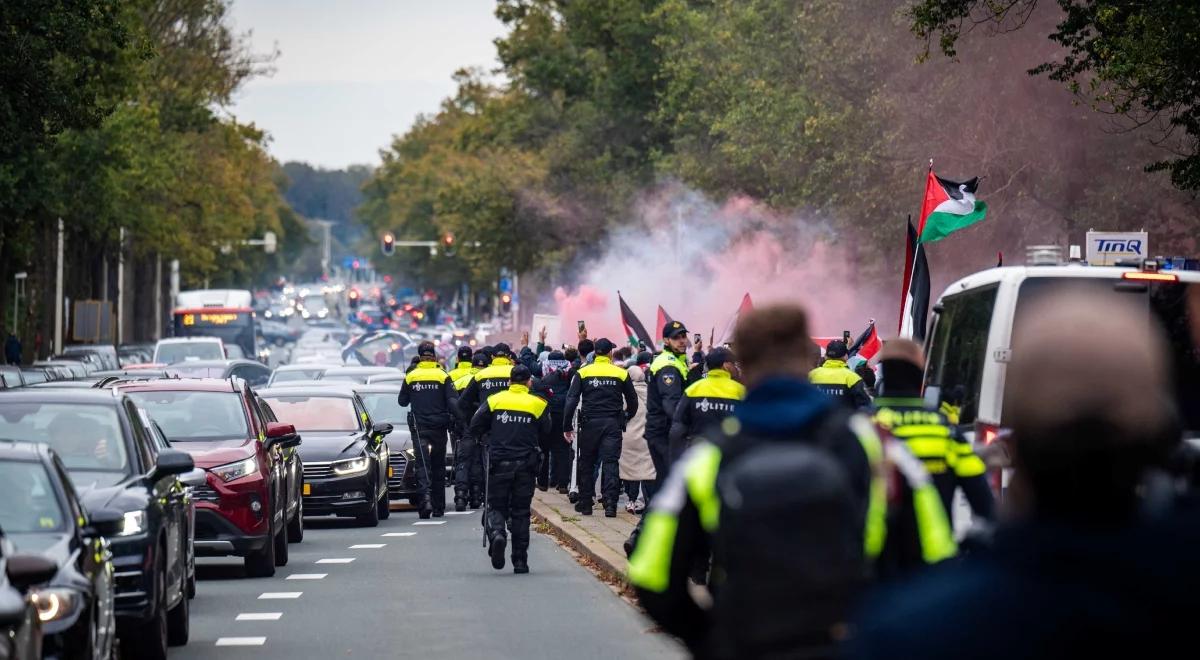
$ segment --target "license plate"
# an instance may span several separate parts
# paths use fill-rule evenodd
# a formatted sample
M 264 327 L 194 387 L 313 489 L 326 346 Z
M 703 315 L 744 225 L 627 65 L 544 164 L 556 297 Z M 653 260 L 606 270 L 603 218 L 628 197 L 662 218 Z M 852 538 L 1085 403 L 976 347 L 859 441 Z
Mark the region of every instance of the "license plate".
M 304 484 L 303 485 L 302 494 L 305 495 L 311 495 L 311 484 L 307 483 L 306 483 Z

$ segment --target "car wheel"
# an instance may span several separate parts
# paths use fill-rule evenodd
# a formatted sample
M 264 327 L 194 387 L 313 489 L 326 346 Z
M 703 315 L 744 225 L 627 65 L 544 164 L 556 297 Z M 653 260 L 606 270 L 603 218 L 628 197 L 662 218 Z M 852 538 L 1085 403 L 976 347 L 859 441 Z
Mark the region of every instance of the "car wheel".
M 379 513 L 379 508 L 377 503 L 373 503 L 368 506 L 366 511 L 358 516 L 357 519 L 358 523 L 362 526 L 369 527 L 374 527 L 378 526 L 380 518 Z
M 270 577 L 274 576 L 276 570 L 275 557 L 275 545 L 273 538 L 267 540 L 263 547 L 257 551 L 251 553 L 244 558 L 244 564 L 246 572 L 249 577 Z
M 168 642 L 170 646 L 182 646 L 188 643 L 190 631 L 190 623 L 189 600 L 186 594 L 187 588 L 185 584 L 178 604 L 168 612 L 167 630 Z
M 274 561 L 276 566 L 286 566 L 289 559 L 289 551 L 287 530 L 286 527 L 282 529 L 273 537 L 274 553 Z
M 165 581 L 165 570 L 160 560 L 155 569 L 155 582 L 152 586 L 155 603 L 150 620 L 144 623 L 134 632 L 121 641 L 123 647 L 128 647 L 132 653 L 127 657 L 150 660 L 166 660 L 169 632 Z
M 303 508 L 303 500 L 300 498 L 295 516 L 288 524 L 287 529 L 287 537 L 289 542 L 295 543 L 299 543 L 303 541 L 304 535 Z
M 378 518 L 381 520 L 387 520 L 390 516 L 390 503 L 388 494 L 385 492 L 377 504 L 378 510 Z
M 195 599 L 196 591 L 197 580 L 194 572 L 186 579 L 186 595 L 188 599 Z

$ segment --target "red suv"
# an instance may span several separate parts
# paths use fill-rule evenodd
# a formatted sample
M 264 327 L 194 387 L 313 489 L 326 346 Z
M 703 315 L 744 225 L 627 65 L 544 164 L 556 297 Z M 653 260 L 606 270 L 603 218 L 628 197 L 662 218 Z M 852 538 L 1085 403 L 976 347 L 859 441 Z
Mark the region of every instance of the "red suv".
M 195 488 L 195 552 L 197 556 L 244 556 L 246 571 L 251 577 L 273 576 L 276 567 L 288 563 L 288 542 L 299 542 L 303 536 L 300 459 L 295 449 L 301 442 L 292 425 L 279 423 L 243 379 L 200 379 L 139 380 L 115 385 L 152 416 L 175 448 L 190 453 L 196 466 L 206 471 L 206 485 Z

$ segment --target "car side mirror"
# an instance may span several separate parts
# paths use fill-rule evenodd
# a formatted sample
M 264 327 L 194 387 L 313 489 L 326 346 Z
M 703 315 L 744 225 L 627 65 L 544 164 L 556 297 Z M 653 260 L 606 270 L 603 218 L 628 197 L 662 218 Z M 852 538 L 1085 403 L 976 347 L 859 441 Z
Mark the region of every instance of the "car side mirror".
M 150 481 L 156 481 L 168 475 L 179 475 L 189 472 L 194 469 L 194 462 L 191 456 L 186 452 L 170 449 L 162 449 L 159 453 L 156 464 L 150 475 Z
M 277 422 L 267 422 L 265 432 L 268 444 L 272 446 L 278 445 L 285 448 L 298 446 L 301 442 L 301 438 L 295 431 L 294 425 Z
M 381 437 L 386 436 L 393 432 L 394 426 L 389 423 L 379 422 L 372 425 L 372 434 Z
M 200 487 L 206 485 L 207 481 L 207 473 L 202 469 L 196 467 L 191 470 L 179 475 L 179 480 L 183 485 L 191 487 Z
M 115 536 L 123 530 L 124 524 L 124 516 L 122 512 L 109 509 L 98 509 L 88 512 L 88 524 L 83 530 L 83 534 L 90 537 L 103 536 Z
M 24 591 L 32 586 L 48 582 L 58 571 L 57 563 L 40 555 L 24 554 L 16 554 L 6 558 L 6 572 L 8 580 L 17 590 Z

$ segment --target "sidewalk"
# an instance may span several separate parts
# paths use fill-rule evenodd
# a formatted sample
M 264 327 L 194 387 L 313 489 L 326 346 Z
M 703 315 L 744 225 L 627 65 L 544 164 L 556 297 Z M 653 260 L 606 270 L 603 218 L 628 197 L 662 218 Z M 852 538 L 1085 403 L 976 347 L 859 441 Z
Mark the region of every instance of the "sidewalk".
M 627 560 L 622 545 L 637 524 L 638 517 L 627 513 L 622 504 L 616 518 L 606 518 L 601 508 L 597 507 L 592 516 L 581 516 L 565 496 L 554 491 L 543 492 L 535 491 L 532 506 L 532 513 L 535 520 L 547 524 L 552 534 L 592 563 L 599 572 L 622 588 L 626 587 Z

